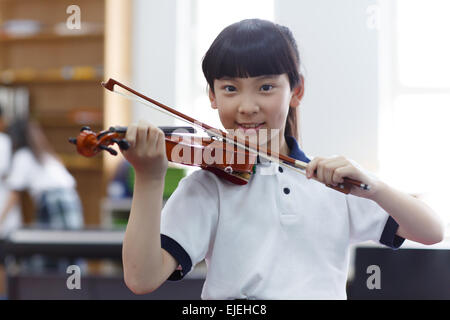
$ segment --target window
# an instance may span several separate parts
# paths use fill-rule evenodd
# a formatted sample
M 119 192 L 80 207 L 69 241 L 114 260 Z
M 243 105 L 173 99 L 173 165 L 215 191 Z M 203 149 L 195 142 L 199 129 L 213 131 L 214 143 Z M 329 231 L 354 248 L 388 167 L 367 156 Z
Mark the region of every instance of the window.
M 387 7 L 386 13 L 391 20 L 381 44 L 383 49 L 389 51 L 386 55 L 391 61 L 385 60 L 386 75 L 382 80 L 388 83 L 382 86 L 389 87 L 385 94 L 385 107 L 381 117 L 380 162 L 382 175 L 389 178 L 393 184 L 404 190 L 430 200 L 437 211 L 450 221 L 450 207 L 444 199 L 449 196 L 443 193 L 449 190 L 447 183 L 450 177 L 448 167 L 450 163 L 450 46 L 448 39 L 448 30 L 450 30 L 450 0 L 397 0 L 383 2 Z

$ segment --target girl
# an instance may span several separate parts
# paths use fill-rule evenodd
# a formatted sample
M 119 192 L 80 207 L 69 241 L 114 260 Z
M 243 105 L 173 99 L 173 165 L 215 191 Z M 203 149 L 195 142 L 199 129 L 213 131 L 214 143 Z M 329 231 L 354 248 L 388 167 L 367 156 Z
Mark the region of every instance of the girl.
M 134 167 L 136 175 L 132 207 L 123 245 L 124 281 L 132 291 L 138 294 L 155 291 L 165 280 L 180 280 L 199 262 L 205 259 L 208 270 L 201 297 L 205 299 L 345 299 L 348 266 L 349 244 L 372 239 L 393 248 L 398 248 L 406 238 L 426 244 L 439 243 L 443 237 L 443 224 L 431 209 L 417 200 L 394 189 L 373 177 L 344 157 L 308 159 L 297 144 L 297 123 L 296 110 L 303 96 L 304 80 L 300 73 L 300 61 L 296 43 L 288 28 L 266 21 L 254 19 L 241 21 L 224 29 L 215 40 L 203 59 L 203 71 L 209 86 L 209 96 L 212 108 L 217 109 L 224 128 L 237 135 L 263 138 L 258 143 L 266 147 L 279 146 L 279 153 L 308 163 L 307 178 L 291 170 L 280 167 L 269 161 L 260 160 L 249 183 L 244 186 L 236 186 L 205 170 L 196 171 L 182 181 L 162 210 L 162 197 L 167 161 L 165 155 L 164 135 L 161 130 L 143 122 L 129 127 L 126 137 L 133 146 L 123 154 Z M 352 178 L 372 186 L 369 191 L 353 188 L 349 196 L 327 187 L 322 183 L 335 185 L 342 182 L 344 177 Z M 262 135 L 263 130 L 269 130 L 271 134 Z
M 25 190 L 29 191 L 36 207 L 36 221 L 38 226 L 50 228 L 69 229 L 78 229 L 83 227 L 83 218 L 81 204 L 75 188 L 76 183 L 74 179 L 59 160 L 51 148 L 42 131 L 37 124 L 24 119 L 18 119 L 13 122 L 8 130 L 13 146 L 13 155 L 11 168 L 6 183 L 10 190 L 7 204 L 0 215 L 0 226 L 4 222 L 9 213 L 11 208 L 19 202 L 19 192 Z

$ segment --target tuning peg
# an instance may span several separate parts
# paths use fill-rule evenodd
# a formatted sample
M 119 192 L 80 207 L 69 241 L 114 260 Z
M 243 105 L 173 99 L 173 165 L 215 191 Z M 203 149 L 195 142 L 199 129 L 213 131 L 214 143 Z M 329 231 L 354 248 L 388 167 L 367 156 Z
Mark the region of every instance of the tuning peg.
M 113 139 L 110 141 L 114 141 L 112 142 L 117 143 L 120 148 L 120 149 L 124 150 L 128 150 L 130 146 L 130 144 L 124 139 L 119 140 L 117 139 Z
M 69 138 L 68 142 L 69 140 L 69 143 L 75 144 L 76 146 L 77 142 L 77 139 L 75 138 Z
M 87 131 L 91 131 L 91 128 L 88 126 L 83 126 L 80 131 L 80 132 Z
M 109 147 L 102 145 L 97 146 L 102 150 L 104 150 L 110 153 L 111 155 L 115 156 L 119 153 L 117 151 Z

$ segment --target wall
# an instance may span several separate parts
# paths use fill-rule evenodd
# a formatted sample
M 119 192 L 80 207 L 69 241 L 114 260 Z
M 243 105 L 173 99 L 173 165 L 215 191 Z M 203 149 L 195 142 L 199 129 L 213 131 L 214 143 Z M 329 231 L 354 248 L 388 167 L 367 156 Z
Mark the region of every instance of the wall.
M 132 41 L 133 45 L 132 56 L 132 84 L 136 90 L 168 106 L 174 106 L 176 85 L 175 76 L 176 16 L 176 0 L 134 0 L 133 7 L 133 24 Z M 172 120 L 165 115 L 153 110 L 145 105 L 133 103 L 133 111 L 132 120 L 146 119 L 156 124 L 162 123 L 166 125 L 170 124 Z
M 377 170 L 378 140 L 378 56 L 377 31 L 366 26 L 370 19 L 370 7 L 376 4 L 375 0 L 284 0 L 275 2 L 275 18 L 277 22 L 289 26 L 297 39 L 305 73 L 306 84 L 304 100 L 301 106 L 301 135 L 305 152 L 311 156 L 344 155 L 357 161 L 369 170 Z

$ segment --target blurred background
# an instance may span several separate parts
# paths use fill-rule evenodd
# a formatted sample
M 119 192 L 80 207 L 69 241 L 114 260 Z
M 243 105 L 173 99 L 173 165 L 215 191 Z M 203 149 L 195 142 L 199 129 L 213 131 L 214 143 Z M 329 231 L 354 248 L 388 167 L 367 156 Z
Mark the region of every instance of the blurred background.
M 1 297 L 12 299 L 199 299 L 206 268 L 202 262 L 187 279 L 176 283 L 168 283 L 152 294 L 136 297 L 124 286 L 121 265 L 121 243 L 131 204 L 133 172 L 121 156 L 99 155 L 92 158 L 81 157 L 67 139 L 76 136 L 84 125 L 98 131 L 113 125 L 127 125 L 139 119 L 146 119 L 157 126 L 184 125 L 143 105 L 112 94 L 99 86 L 102 81 L 113 78 L 161 102 L 212 126 L 221 127 L 218 117 L 210 107 L 201 66 L 201 58 L 218 33 L 231 23 L 248 18 L 263 18 L 288 26 L 297 38 L 306 86 L 304 98 L 299 109 L 301 146 L 309 157 L 339 155 L 353 159 L 388 183 L 426 202 L 438 212 L 448 225 L 450 221 L 450 206 L 448 202 L 450 171 L 449 125 L 450 113 L 450 45 L 448 41 L 450 2 L 445 0 L 232 0 L 225 2 L 214 0 L 0 0 L 0 103 L 4 134 L 0 208 L 11 207 L 7 215 L 19 217 L 2 236 L 1 254 L 2 258 Z M 402 249 L 393 252 L 373 244 L 363 244 L 352 249 L 348 288 L 349 299 L 450 299 L 450 259 L 447 233 L 446 241 L 434 246 L 422 246 L 406 241 Z M 11 176 L 18 176 L 32 167 L 17 159 L 9 129 L 18 119 L 24 119 L 39 127 L 48 142 L 50 153 L 64 164 L 66 188 L 72 188 L 79 195 L 82 224 L 54 225 L 40 216 L 37 184 L 28 173 L 29 183 L 13 183 Z M 180 179 L 193 170 L 174 166 L 168 169 L 164 199 L 168 198 Z M 369 290 L 366 285 L 368 265 L 380 265 L 383 285 L 381 290 Z M 66 269 L 70 265 L 80 266 L 81 288 L 68 288 L 74 274 Z M 48 180 L 41 174 L 36 180 Z

